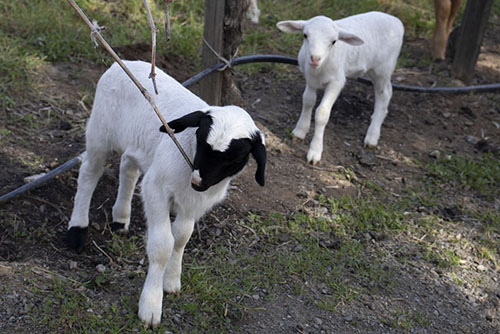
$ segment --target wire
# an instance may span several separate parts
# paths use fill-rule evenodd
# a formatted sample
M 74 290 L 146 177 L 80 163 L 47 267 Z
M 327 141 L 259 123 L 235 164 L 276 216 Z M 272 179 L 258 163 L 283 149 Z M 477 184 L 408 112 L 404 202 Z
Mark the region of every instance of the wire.
M 488 84 L 471 86 L 457 87 L 429 87 L 413 86 L 397 84 L 393 84 L 393 89 L 406 92 L 429 93 L 442 93 L 459 94 L 484 93 L 500 91 L 500 82 L 493 84 Z M 1 204 L 28 191 L 37 187 L 72 168 L 81 162 L 83 153 L 79 155 L 41 177 L 10 192 L 0 197 L 0 204 Z M 293 57 L 276 55 L 259 54 L 257 55 L 243 56 L 232 59 L 229 63 L 230 67 L 253 63 L 260 63 L 264 62 L 275 63 L 281 63 L 293 65 L 298 65 L 297 59 Z M 218 63 L 200 72 L 182 83 L 183 87 L 188 87 L 196 83 L 205 77 L 228 65 L 224 63 Z M 361 77 L 357 79 L 360 83 L 372 85 L 371 79 Z

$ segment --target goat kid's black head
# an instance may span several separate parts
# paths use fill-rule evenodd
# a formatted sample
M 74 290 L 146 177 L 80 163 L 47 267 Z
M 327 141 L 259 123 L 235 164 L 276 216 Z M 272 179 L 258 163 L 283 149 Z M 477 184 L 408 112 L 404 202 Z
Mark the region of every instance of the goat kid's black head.
M 198 128 L 196 132 L 197 140 L 197 148 L 193 164 L 194 170 L 192 174 L 191 185 L 194 190 L 204 191 L 228 177 L 234 176 L 243 170 L 249 159 L 249 153 L 253 156 L 257 163 L 256 180 L 259 185 L 264 186 L 265 182 L 265 168 L 267 156 L 262 134 L 248 114 L 239 107 L 236 111 L 228 110 L 223 112 L 227 115 L 232 112 L 244 112 L 247 119 L 252 124 L 234 124 L 230 119 L 219 122 L 213 118 L 221 116 L 221 112 L 201 111 L 196 111 L 168 123 L 169 127 L 173 129 L 176 134 L 190 127 Z M 224 125 L 229 127 L 228 129 L 222 128 L 216 129 L 228 136 L 226 144 L 220 146 L 220 142 L 214 143 L 213 127 L 224 127 Z M 161 126 L 160 131 L 166 132 L 165 126 Z M 239 127 L 232 138 L 234 127 Z M 247 134 L 241 135 L 245 130 L 249 130 Z M 224 109 L 218 106 L 219 111 Z

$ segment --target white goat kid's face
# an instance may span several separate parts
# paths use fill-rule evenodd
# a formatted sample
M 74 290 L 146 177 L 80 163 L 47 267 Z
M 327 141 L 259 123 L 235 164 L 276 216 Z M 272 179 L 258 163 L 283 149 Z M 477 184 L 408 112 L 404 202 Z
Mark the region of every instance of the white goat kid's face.
M 282 31 L 289 33 L 304 33 L 303 49 L 306 56 L 306 62 L 314 68 L 320 68 L 326 58 L 334 51 L 334 47 L 337 41 L 341 41 L 353 45 L 360 45 L 364 42 L 355 35 L 340 29 L 332 19 L 322 16 L 318 16 L 306 21 L 301 20 L 295 21 L 284 21 L 278 22 L 277 27 Z
M 197 147 L 193 163 L 194 170 L 191 175 L 191 187 L 197 191 L 205 191 L 214 185 L 241 172 L 248 161 L 249 155 L 253 156 L 257 162 L 256 181 L 263 187 L 266 180 L 264 176 L 266 161 L 266 152 L 264 138 L 260 130 L 256 126 L 248 113 L 239 107 L 233 106 L 225 107 L 211 107 L 190 113 L 168 123 L 169 127 L 173 129 L 177 134 L 189 127 L 197 127 L 196 134 Z M 165 132 L 163 125 L 161 131 Z

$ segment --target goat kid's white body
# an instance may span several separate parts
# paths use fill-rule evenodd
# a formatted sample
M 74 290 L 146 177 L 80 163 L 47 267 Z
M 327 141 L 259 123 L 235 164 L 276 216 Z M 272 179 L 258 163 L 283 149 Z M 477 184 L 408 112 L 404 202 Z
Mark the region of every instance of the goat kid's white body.
M 375 98 L 375 105 L 370 124 L 364 142 L 365 146 L 376 146 L 379 138 L 381 125 L 388 112 L 388 105 L 392 96 L 391 75 L 395 68 L 402 44 L 404 28 L 400 20 L 390 15 L 379 12 L 369 12 L 334 21 L 323 16 L 313 18 L 307 21 L 295 21 L 303 24 L 303 33 L 307 35 L 301 48 L 298 57 L 299 66 L 306 79 L 306 86 L 303 96 L 303 104 L 301 114 L 293 133 L 297 138 L 304 139 L 310 127 L 312 110 L 316 102 L 316 96 L 317 90 L 324 90 L 324 94 L 321 102 L 315 112 L 315 132 L 306 159 L 313 164 L 320 161 L 323 149 L 323 137 L 325 128 L 330 116 L 331 109 L 345 83 L 347 77 L 355 77 L 366 74 L 371 78 L 374 84 Z M 340 31 L 355 35 L 364 42 L 360 45 L 352 45 L 340 39 Z M 317 64 L 313 67 L 312 56 Z M 332 47 L 332 40 L 336 41 Z
M 128 231 L 131 209 L 131 201 L 136 183 L 141 173 L 144 173 L 141 190 L 148 227 L 147 236 L 148 272 L 139 303 L 139 317 L 147 324 L 156 325 L 160 323 L 163 292 L 178 292 L 181 287 L 180 275 L 184 248 L 192 233 L 194 222 L 214 205 L 224 199 L 231 178 L 225 179 L 201 193 L 191 189 L 191 170 L 169 136 L 159 131 L 161 123 L 147 101 L 118 65 L 114 64 L 99 80 L 92 113 L 87 126 L 87 145 L 78 180 L 78 188 L 69 227 L 88 227 L 88 214 L 91 197 L 103 169 L 106 157 L 112 151 L 122 152 L 120 167 L 120 182 L 117 198 L 113 208 L 113 221 L 124 224 L 124 229 Z M 208 105 L 158 68 L 156 79 L 160 95 L 153 96 L 159 109 L 167 121 L 178 118 L 193 111 L 206 109 Z M 223 118 L 228 124 L 242 124 L 230 133 L 224 130 L 212 133 L 209 140 L 223 149 L 227 140 L 244 136 L 250 123 L 255 126 L 248 114 L 244 117 L 238 116 L 238 110 L 227 111 L 211 107 L 211 113 L 226 113 Z M 149 76 L 150 63 L 126 61 L 126 65 L 148 91 L 154 92 Z M 193 162 L 196 149 L 195 128 L 189 128 L 175 136 Z M 170 222 L 170 212 L 176 213 L 175 222 Z M 225 128 L 222 123 L 213 127 Z M 221 121 L 214 117 L 215 123 Z

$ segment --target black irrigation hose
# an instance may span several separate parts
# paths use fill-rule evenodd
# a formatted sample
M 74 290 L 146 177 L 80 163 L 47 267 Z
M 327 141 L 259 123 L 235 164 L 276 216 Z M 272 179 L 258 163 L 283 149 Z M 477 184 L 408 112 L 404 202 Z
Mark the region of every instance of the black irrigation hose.
M 229 63 L 231 67 L 245 64 L 261 62 L 282 63 L 293 65 L 298 65 L 297 59 L 293 57 L 273 55 L 267 55 L 258 55 L 244 56 L 232 59 Z M 182 83 L 183 86 L 188 87 L 195 83 L 199 81 L 203 78 L 216 71 L 228 65 L 225 63 L 218 63 L 209 68 L 202 71 Z
M 407 92 L 430 93 L 449 93 L 458 94 L 481 93 L 500 91 L 500 83 L 492 84 L 458 87 L 426 87 L 402 85 L 398 84 L 393 84 L 393 89 Z M 62 165 L 35 180 L 20 187 L 0 197 L 0 204 L 1 204 L 25 192 L 35 188 L 48 181 L 58 175 L 72 168 L 82 161 L 82 153 L 80 155 L 68 161 Z M 281 63 L 293 65 L 298 65 L 297 59 L 293 57 L 274 55 L 252 55 L 250 56 L 245 56 L 232 59 L 229 63 L 230 67 L 246 64 L 262 62 Z M 219 63 L 204 70 L 182 83 L 183 87 L 188 87 L 199 81 L 203 78 L 218 70 L 228 65 L 224 63 Z M 360 77 L 358 81 L 365 84 L 373 84 L 370 80 L 366 78 Z

